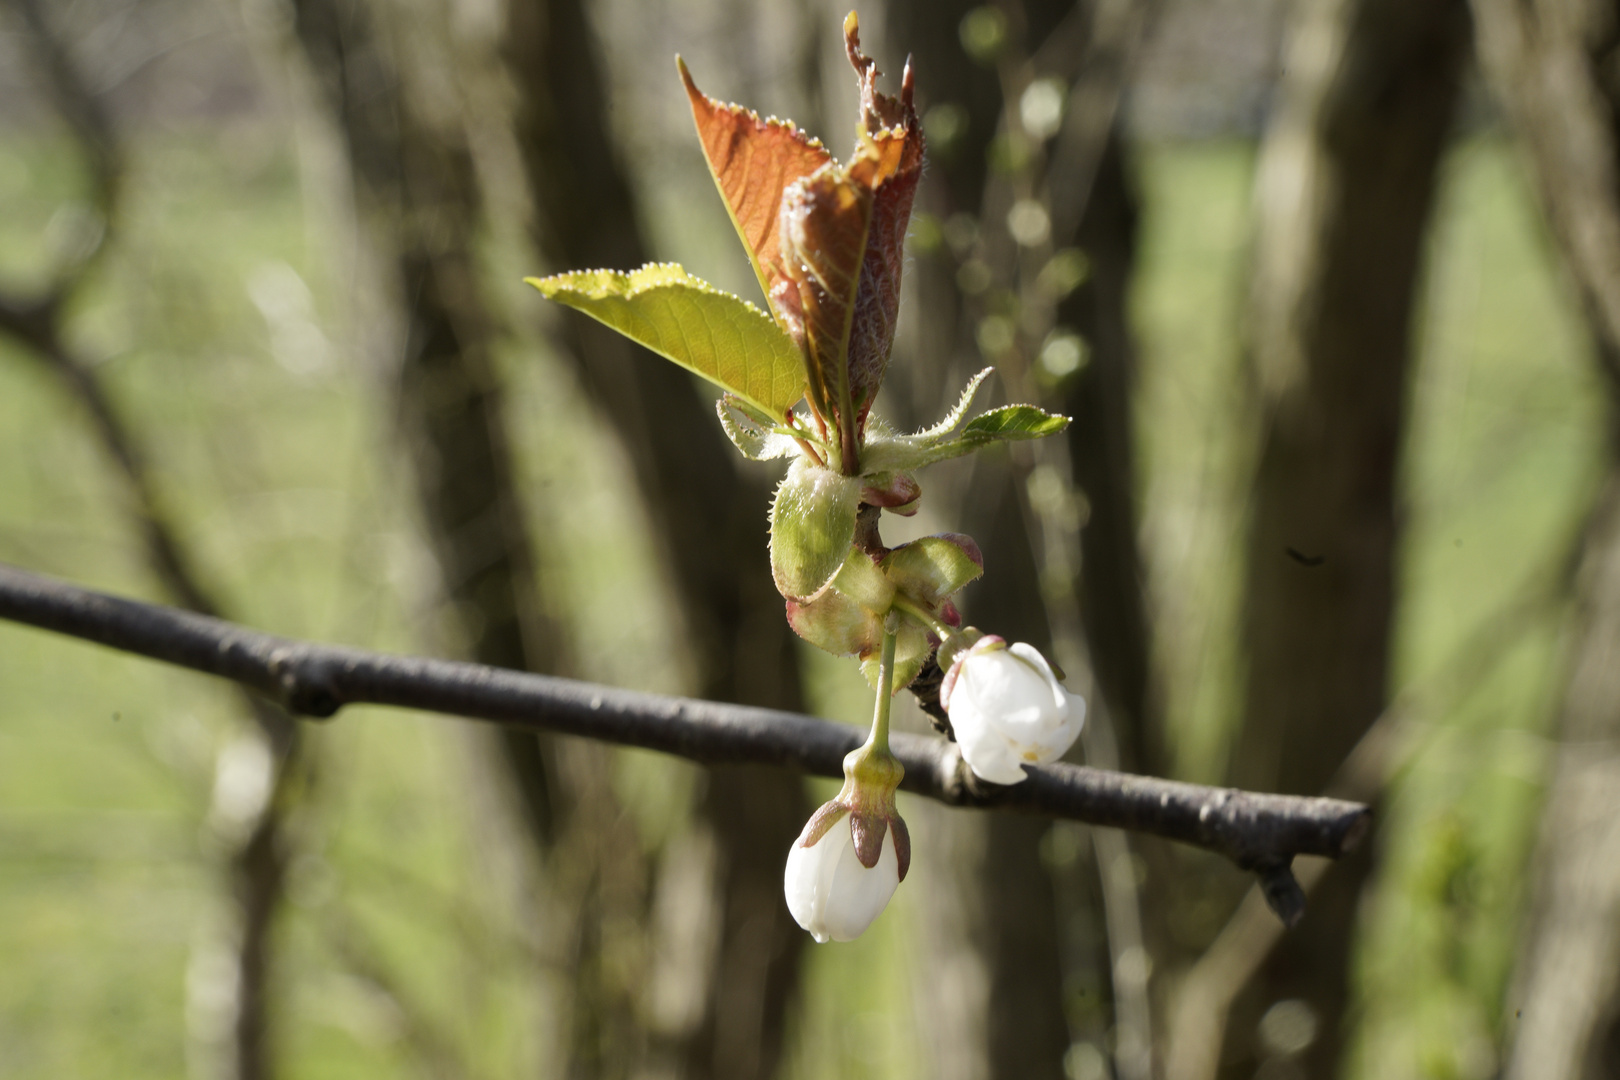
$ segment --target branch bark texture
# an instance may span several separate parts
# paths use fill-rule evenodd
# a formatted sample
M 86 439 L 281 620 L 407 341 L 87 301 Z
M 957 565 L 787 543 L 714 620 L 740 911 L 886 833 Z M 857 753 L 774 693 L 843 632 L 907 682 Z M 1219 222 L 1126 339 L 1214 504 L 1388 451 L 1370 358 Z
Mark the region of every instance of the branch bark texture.
M 308 717 L 330 717 L 347 704 L 376 704 L 432 711 L 662 751 L 706 765 L 761 764 L 832 777 L 842 776 L 842 758 L 864 738 L 855 728 L 794 713 L 645 693 L 461 662 L 400 656 L 284 638 L 197 614 L 111 596 L 0 563 L 0 617 L 237 681 Z M 906 766 L 905 790 L 952 805 L 1017 811 L 1145 832 L 1215 851 L 1242 866 L 1274 877 L 1298 854 L 1340 857 L 1358 844 L 1370 823 L 1366 806 L 1341 800 L 1244 792 L 1063 764 L 1030 769 L 1028 781 L 1009 787 L 982 784 L 968 774 L 954 745 L 936 738 L 896 734 L 893 750 Z

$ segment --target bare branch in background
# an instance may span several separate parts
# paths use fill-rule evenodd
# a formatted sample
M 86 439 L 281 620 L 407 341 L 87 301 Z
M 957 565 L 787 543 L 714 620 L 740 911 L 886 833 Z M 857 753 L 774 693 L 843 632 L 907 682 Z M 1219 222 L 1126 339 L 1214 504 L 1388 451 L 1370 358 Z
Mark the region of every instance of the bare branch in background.
M 192 613 L 103 594 L 0 564 L 0 617 L 234 680 L 278 700 L 294 713 L 327 718 L 347 704 L 377 704 L 427 710 L 663 751 L 706 765 L 765 764 L 832 777 L 842 776 L 842 757 L 862 741 L 856 728 L 797 714 L 643 693 L 466 663 L 398 656 L 282 638 Z M 1063 764 L 1030 770 L 1028 781 L 1004 788 L 971 780 L 954 745 L 935 738 L 895 735 L 895 752 L 906 766 L 905 790 L 952 805 L 1010 810 L 1145 832 L 1212 850 L 1275 882 L 1295 855 L 1341 856 L 1355 847 L 1370 825 L 1368 808 L 1341 800 L 1244 792 Z

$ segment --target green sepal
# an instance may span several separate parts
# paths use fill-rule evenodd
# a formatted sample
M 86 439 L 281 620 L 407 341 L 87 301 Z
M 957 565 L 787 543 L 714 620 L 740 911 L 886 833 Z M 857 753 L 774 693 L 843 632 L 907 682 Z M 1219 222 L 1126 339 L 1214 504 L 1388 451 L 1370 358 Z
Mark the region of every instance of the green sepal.
M 743 399 L 770 417 L 783 417 L 805 394 L 805 376 L 802 355 L 791 337 L 764 311 L 689 274 L 680 265 L 652 263 L 630 273 L 603 270 L 571 272 L 544 278 L 524 279 L 545 296 L 581 311 Z
M 884 619 L 832 588 L 826 590 L 812 601 L 787 600 L 787 622 L 798 635 L 819 648 L 835 656 L 861 656 L 874 653 L 881 646 Z
M 821 592 L 834 578 L 850 554 L 855 529 L 861 483 L 858 478 L 842 476 L 801 456 L 794 462 L 775 495 L 771 511 L 770 548 L 773 577 L 780 594 L 791 600 L 808 600 Z
M 921 538 L 894 549 L 880 563 L 881 572 L 892 586 L 914 600 L 931 608 L 982 575 L 982 556 L 969 537 L 947 534 Z
M 788 600 L 787 615 L 790 626 L 805 640 L 836 656 L 876 656 L 881 646 L 884 616 L 893 604 L 896 588 L 867 555 L 853 547 L 828 588 L 809 601 Z

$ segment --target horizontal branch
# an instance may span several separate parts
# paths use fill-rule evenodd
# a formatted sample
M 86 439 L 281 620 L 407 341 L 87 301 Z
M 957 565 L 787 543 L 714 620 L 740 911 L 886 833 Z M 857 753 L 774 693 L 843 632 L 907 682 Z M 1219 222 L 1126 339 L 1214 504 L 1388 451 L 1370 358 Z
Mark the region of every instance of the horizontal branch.
M 425 710 L 662 751 L 705 765 L 760 763 L 838 779 L 844 755 L 861 743 L 864 733 L 845 725 L 787 712 L 639 692 L 461 662 L 391 655 L 282 638 L 199 614 L 118 598 L 0 564 L 0 617 L 233 680 L 261 692 L 301 715 L 329 718 L 347 704 L 375 704 Z M 1211 850 L 1259 874 L 1281 917 L 1292 923 L 1303 901 L 1287 869 L 1295 854 L 1341 857 L 1367 832 L 1370 811 L 1364 805 L 1332 799 L 1249 793 L 1065 764 L 1030 768 L 1027 781 L 1013 786 L 989 785 L 971 776 L 954 744 L 929 736 L 895 734 L 891 745 L 906 769 L 903 789 L 954 806 L 989 807 L 1144 832 Z

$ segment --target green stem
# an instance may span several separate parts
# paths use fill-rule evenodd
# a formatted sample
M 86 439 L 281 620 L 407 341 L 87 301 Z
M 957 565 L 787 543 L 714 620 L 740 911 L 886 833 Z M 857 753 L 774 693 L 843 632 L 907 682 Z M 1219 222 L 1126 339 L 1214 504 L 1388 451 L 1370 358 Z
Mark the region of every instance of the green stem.
M 867 745 L 883 754 L 889 754 L 889 728 L 893 694 L 894 661 L 897 635 L 896 628 L 886 621 L 884 632 L 876 692 L 877 694 L 873 724 Z
M 894 609 L 925 626 L 943 641 L 956 632 L 954 628 L 934 615 L 925 608 L 901 594 L 897 594 L 892 603 Z

